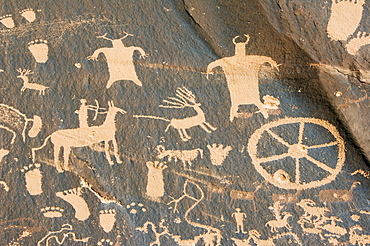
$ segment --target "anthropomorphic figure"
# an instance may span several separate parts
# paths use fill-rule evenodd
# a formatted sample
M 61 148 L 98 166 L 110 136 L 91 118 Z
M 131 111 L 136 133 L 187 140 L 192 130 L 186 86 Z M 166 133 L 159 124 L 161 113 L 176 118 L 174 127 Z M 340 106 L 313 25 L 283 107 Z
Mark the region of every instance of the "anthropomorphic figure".
M 241 210 L 240 208 L 236 208 L 236 212 L 232 213 L 232 217 L 234 217 L 237 225 L 236 224 L 237 228 L 236 233 L 247 233 L 244 230 L 244 221 L 246 218 L 247 217 L 245 213 L 241 212 Z
M 247 39 L 246 42 L 236 42 L 237 36 L 232 40 L 235 45 L 235 55 L 230 57 L 225 57 L 210 63 L 207 69 L 207 74 L 211 74 L 213 69 L 217 67 L 222 67 L 225 74 L 231 98 L 230 121 L 234 119 L 237 114 L 238 106 L 243 105 L 248 105 L 253 104 L 257 106 L 265 118 L 269 117 L 267 111 L 260 99 L 259 86 L 259 74 L 261 66 L 265 63 L 269 63 L 274 68 L 278 69 L 278 64 L 271 58 L 266 56 L 250 55 L 246 55 L 246 46 L 249 41 L 250 37 L 246 35 Z
M 93 55 L 88 57 L 88 59 L 93 60 L 97 60 L 100 53 L 104 54 L 106 58 L 109 70 L 110 77 L 107 83 L 106 88 L 110 88 L 113 83 L 120 80 L 128 80 L 132 81 L 139 86 L 142 86 L 142 83 L 137 76 L 133 60 L 133 56 L 135 51 L 137 51 L 141 54 L 141 58 L 148 56 L 143 49 L 139 47 L 131 46 L 127 47 L 123 44 L 122 40 L 128 36 L 134 36 L 131 34 L 125 33 L 125 36 L 119 39 L 111 39 L 107 38 L 105 33 L 103 36 L 98 36 L 98 38 L 102 38 L 108 40 L 112 42 L 113 47 L 107 47 L 96 49 Z

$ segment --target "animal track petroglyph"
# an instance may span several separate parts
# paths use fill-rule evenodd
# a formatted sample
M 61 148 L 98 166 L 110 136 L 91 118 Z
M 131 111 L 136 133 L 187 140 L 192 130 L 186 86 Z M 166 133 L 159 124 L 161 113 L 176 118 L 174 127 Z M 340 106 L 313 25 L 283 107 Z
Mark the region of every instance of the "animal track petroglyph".
M 105 246 L 114 245 L 114 242 L 109 239 L 101 239 L 98 243 L 97 241 L 97 245 L 101 246 Z
M 46 40 L 41 39 L 37 39 L 28 43 L 28 48 L 35 59 L 37 63 L 46 63 L 48 59 L 49 52 L 48 41 Z
M 46 208 L 41 208 L 41 213 L 45 216 L 43 217 L 51 218 L 55 218 L 62 217 L 63 215 L 64 209 L 59 207 L 44 207 Z
M 41 165 L 42 164 L 37 163 L 36 164 L 32 164 L 28 166 L 24 166 L 20 171 L 25 173 L 25 179 L 27 191 L 32 195 L 38 195 L 42 193 L 42 174 L 40 169 Z
M 116 221 L 116 211 L 113 209 L 109 209 L 107 210 L 101 210 L 99 213 L 99 221 L 100 225 L 106 233 L 110 232 L 113 228 Z
M 230 146 L 223 147 L 225 146 L 221 144 L 213 144 L 211 145 L 207 145 L 208 150 L 209 148 L 210 154 L 210 158 L 213 165 L 217 166 L 221 166 L 231 150 L 232 150 L 232 147 Z
M 75 210 L 75 218 L 76 218 L 83 221 L 87 219 L 90 215 L 90 213 L 88 205 L 85 200 L 82 196 L 82 192 L 81 187 L 76 187 L 78 188 L 68 189 L 70 190 L 61 191 L 56 193 L 56 196 L 64 200 L 70 204 Z
M 9 15 L 4 15 L 0 17 L 0 22 L 6 27 L 10 29 L 10 28 L 14 28 L 15 26 L 15 24 L 13 18 L 11 14 L 7 14 Z
M 21 16 L 25 18 L 27 21 L 31 23 L 35 21 L 36 19 L 36 15 L 35 11 L 31 8 L 27 8 L 21 11 L 20 12 Z
M 128 209 L 131 214 L 137 214 L 139 212 L 145 212 L 148 210 L 143 206 L 145 205 L 141 203 L 137 203 L 133 202 L 125 207 Z
M 165 187 L 163 174 L 163 170 L 165 170 L 168 166 L 163 163 L 164 162 L 155 161 L 153 162 L 147 162 L 146 164 L 148 169 L 148 173 L 146 191 L 146 195 L 151 199 L 155 201 L 159 201 L 159 200 L 165 193 Z

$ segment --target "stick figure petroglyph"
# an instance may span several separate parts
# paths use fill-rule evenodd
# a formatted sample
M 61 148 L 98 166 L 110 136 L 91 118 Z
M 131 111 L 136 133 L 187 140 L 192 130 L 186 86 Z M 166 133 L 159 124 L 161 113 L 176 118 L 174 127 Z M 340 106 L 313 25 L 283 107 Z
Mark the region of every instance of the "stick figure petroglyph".
M 250 39 L 249 35 L 243 35 L 248 39 L 244 42 L 236 42 L 237 36 L 232 40 L 235 45 L 235 55 L 231 57 L 224 57 L 209 64 L 207 68 L 207 76 L 212 73 L 213 69 L 219 66 L 223 68 L 226 78 L 231 98 L 230 121 L 233 121 L 237 114 L 238 106 L 252 104 L 256 105 L 265 118 L 268 118 L 268 113 L 263 103 L 261 102 L 259 90 L 259 72 L 262 65 L 268 63 L 275 69 L 279 70 L 278 65 L 272 58 L 266 56 L 250 55 L 246 55 L 246 46 Z
M 244 221 L 247 217 L 245 213 L 241 212 L 241 209 L 239 208 L 235 208 L 236 212 L 232 213 L 232 217 L 234 217 L 236 222 L 236 226 L 237 228 L 236 233 L 246 233 L 246 231 L 244 231 Z
M 137 76 L 133 60 L 133 56 L 135 51 L 137 51 L 142 55 L 139 57 L 144 58 L 148 56 L 143 49 L 139 47 L 133 46 L 126 47 L 123 43 L 122 40 L 129 36 L 133 36 L 134 35 L 125 32 L 125 36 L 121 38 L 117 39 L 111 39 L 106 37 L 107 33 L 102 36 L 98 36 L 97 38 L 101 38 L 112 42 L 113 47 L 109 47 L 101 48 L 97 49 L 92 55 L 87 58 L 90 60 L 97 60 L 100 53 L 104 54 L 106 58 L 108 65 L 110 77 L 107 83 L 106 88 L 110 88 L 114 82 L 121 80 L 127 80 L 132 81 L 139 86 L 142 86 L 142 83 Z
M 115 134 L 116 134 L 116 123 L 115 119 L 117 113 L 125 114 L 126 112 L 119 108 L 114 106 L 113 102 L 109 102 L 109 108 L 107 114 L 106 119 L 102 125 L 83 128 L 70 129 L 58 130 L 47 137 L 44 142 L 40 147 L 32 149 L 32 156 L 34 163 L 36 158 L 36 151 L 45 147 L 49 139 L 54 146 L 54 163 L 58 172 L 69 171 L 69 158 L 72 147 L 80 147 L 89 146 L 104 141 L 106 157 L 110 165 L 114 164 L 111 158 L 109 150 L 109 142 L 113 142 L 113 150 L 117 163 L 122 163 L 118 151 L 118 146 Z M 59 154 L 63 147 L 64 166 L 59 162 Z

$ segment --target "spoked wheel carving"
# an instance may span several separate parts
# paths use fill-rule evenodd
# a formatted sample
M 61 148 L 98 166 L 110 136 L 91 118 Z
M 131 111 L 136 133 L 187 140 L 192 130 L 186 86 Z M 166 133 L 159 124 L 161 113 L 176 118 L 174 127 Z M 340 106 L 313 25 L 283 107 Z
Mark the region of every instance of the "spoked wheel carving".
M 280 188 L 287 189 L 295 189 L 300 190 L 317 187 L 327 184 L 333 181 L 341 170 L 345 159 L 345 148 L 344 141 L 336 128 L 325 120 L 312 118 L 284 118 L 264 125 L 253 133 L 248 143 L 248 151 L 256 169 L 267 181 Z M 265 135 L 283 147 L 286 151 L 282 153 L 263 156 L 259 147 L 264 144 L 262 142 Z M 318 126 L 327 134 L 314 136 L 314 144 L 308 144 L 313 136 L 312 132 L 306 138 L 305 133 L 306 127 L 312 124 Z M 319 160 L 325 156 L 325 151 L 337 151 L 335 163 L 328 164 L 326 160 Z M 284 131 L 290 136 L 284 136 L 278 133 L 278 128 L 286 125 L 298 125 L 298 129 L 292 127 L 292 131 Z M 303 165 L 309 165 L 315 168 L 307 169 L 302 174 Z M 313 156 L 311 150 L 321 154 L 317 156 Z M 268 146 L 263 145 L 269 148 L 277 147 L 270 143 Z M 321 178 L 314 181 L 314 177 L 320 174 Z M 286 163 L 293 162 L 293 168 Z M 280 169 L 274 168 L 274 165 L 279 165 Z M 308 170 L 313 173 L 307 173 Z M 309 180 L 311 176 L 313 180 Z

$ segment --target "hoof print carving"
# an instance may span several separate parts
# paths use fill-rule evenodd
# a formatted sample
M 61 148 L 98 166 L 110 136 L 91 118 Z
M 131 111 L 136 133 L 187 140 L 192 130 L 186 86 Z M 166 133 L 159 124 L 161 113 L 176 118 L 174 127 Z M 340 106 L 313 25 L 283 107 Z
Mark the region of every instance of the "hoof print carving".
M 75 210 L 75 218 L 76 218 L 82 221 L 86 220 L 90 216 L 90 212 L 87 204 L 81 194 L 81 187 L 77 187 L 69 190 L 61 191 L 56 193 L 56 197 L 57 196 L 62 199 L 69 203 Z
M 28 166 L 24 166 L 21 170 L 21 172 L 25 172 L 25 176 L 26 188 L 30 195 L 38 195 L 42 193 L 42 174 L 39 168 L 40 168 L 41 165 L 37 163 L 38 164 L 32 164 Z
M 7 14 L 9 15 L 5 15 L 0 17 L 0 21 L 5 27 L 10 28 L 14 28 L 15 26 L 15 24 L 11 14 Z
M 20 12 L 21 16 L 25 18 L 27 21 L 31 23 L 36 20 L 36 15 L 33 9 L 29 8 L 25 9 L 21 11 Z
M 107 210 L 101 210 L 99 216 L 100 221 L 100 225 L 106 233 L 110 232 L 112 230 L 116 220 L 116 211 L 113 209 L 109 209 Z
M 132 215 L 133 214 L 137 214 L 139 212 L 145 212 L 147 211 L 143 204 L 141 203 L 135 204 L 137 203 L 133 202 L 131 204 L 126 206 L 126 207 Z
M 64 209 L 63 209 L 59 207 L 44 207 L 46 208 L 42 208 L 41 211 L 43 213 L 44 217 L 51 218 L 55 218 L 64 216 L 63 215 Z
M 97 244 L 97 245 L 102 246 L 114 245 L 114 241 L 113 243 L 110 239 L 101 239 Z
M 37 63 L 46 63 L 48 59 L 48 49 L 49 51 L 48 45 L 48 41 L 46 40 L 41 39 L 37 39 L 28 43 L 28 47 L 30 51 L 35 59 Z

